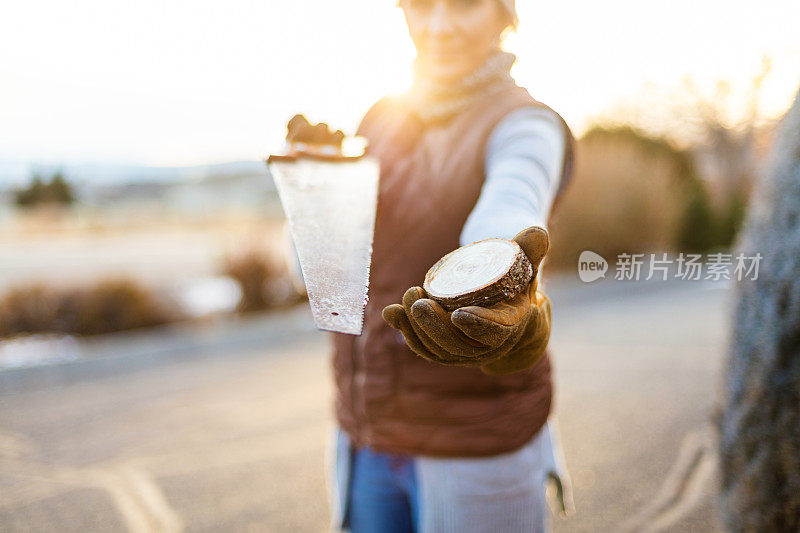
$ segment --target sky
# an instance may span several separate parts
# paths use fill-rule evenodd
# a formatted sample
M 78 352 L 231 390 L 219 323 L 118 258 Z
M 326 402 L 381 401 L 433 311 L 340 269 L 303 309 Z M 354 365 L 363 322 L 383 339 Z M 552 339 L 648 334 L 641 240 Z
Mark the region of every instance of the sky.
M 414 52 L 400 11 L 392 0 L 191 0 L 28 0 L 5 3 L 0 21 L 0 158 L 52 163 L 108 162 L 174 166 L 260 159 L 281 146 L 287 120 L 298 111 L 352 134 L 365 110 L 383 94 L 400 92 L 408 85 Z M 673 0 L 669 2 L 645 0 L 517 0 L 521 24 L 505 45 L 519 57 L 511 74 L 537 98 L 559 111 L 578 134 L 607 109 L 658 94 L 666 99 L 687 75 L 703 90 L 710 90 L 718 80 L 728 80 L 735 91 L 744 92 L 767 53 L 774 66 L 764 87 L 761 109 L 767 116 L 780 115 L 790 104 L 800 82 L 800 40 L 796 25 L 800 17 L 798 0 Z

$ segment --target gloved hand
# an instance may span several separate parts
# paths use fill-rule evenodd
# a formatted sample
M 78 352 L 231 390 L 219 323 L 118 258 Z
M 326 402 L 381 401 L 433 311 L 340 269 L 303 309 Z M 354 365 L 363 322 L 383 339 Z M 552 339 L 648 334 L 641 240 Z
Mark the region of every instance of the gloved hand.
M 383 318 L 392 327 L 401 331 L 409 347 L 420 356 L 444 365 L 477 366 L 485 373 L 491 375 L 509 374 L 529 368 L 540 359 L 549 340 L 551 321 L 551 308 L 549 298 L 538 290 L 538 266 L 550 247 L 547 230 L 534 226 L 522 231 L 514 237 L 533 265 L 535 275 L 527 288 L 512 299 L 488 307 L 466 306 L 449 312 L 429 297 L 421 287 L 411 287 L 404 294 L 401 304 L 392 304 L 383 309 Z
M 328 125 L 325 122 L 312 125 L 303 114 L 296 114 L 289 122 L 287 126 L 287 141 L 296 142 L 327 144 L 341 148 L 344 137 L 344 133 L 340 130 L 331 133 Z

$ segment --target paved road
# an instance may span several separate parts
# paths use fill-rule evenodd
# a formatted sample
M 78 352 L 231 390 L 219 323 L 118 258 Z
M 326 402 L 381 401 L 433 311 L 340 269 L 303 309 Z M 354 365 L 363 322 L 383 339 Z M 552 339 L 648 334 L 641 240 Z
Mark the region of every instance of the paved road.
M 283 320 L 280 336 L 268 328 L 260 341 L 253 322 L 244 329 L 251 335 L 243 342 L 218 342 L 143 358 L 129 350 L 119 357 L 39 369 L 6 371 L 0 378 L 0 531 L 322 531 L 328 516 L 324 471 L 324 440 L 331 426 L 331 390 L 325 334 L 309 329 L 305 311 Z M 553 285 L 554 327 L 552 342 L 557 380 L 556 404 L 567 463 L 573 478 L 576 513 L 566 520 L 554 519 L 556 531 L 642 530 L 707 531 L 716 529 L 712 503 L 715 464 L 708 426 L 723 356 L 729 294 L 725 291 L 688 282 L 640 285 L 603 282 L 598 285 Z

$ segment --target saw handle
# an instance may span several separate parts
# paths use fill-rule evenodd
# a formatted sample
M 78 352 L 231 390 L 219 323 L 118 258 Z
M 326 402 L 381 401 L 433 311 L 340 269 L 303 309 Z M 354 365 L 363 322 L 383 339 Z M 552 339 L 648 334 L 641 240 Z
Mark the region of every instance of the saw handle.
M 329 126 L 323 122 L 312 125 L 303 114 L 297 114 L 288 122 L 286 139 L 287 143 L 286 153 L 282 154 L 270 155 L 267 162 L 280 161 L 294 161 L 301 157 L 330 162 L 343 161 L 352 161 L 360 159 L 365 154 L 355 155 L 344 155 L 342 147 L 345 136 L 341 129 L 331 133 Z

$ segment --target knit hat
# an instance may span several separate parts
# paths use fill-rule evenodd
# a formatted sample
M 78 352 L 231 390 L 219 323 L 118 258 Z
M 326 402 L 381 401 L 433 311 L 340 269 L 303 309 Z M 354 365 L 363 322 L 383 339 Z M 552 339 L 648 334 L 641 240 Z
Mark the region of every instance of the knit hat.
M 516 9 L 515 4 L 515 0 L 497 0 L 500 6 L 503 10 L 507 12 L 511 19 L 511 26 L 515 29 L 518 23 L 518 18 Z M 396 6 L 400 7 L 402 3 L 402 0 L 397 0 Z
M 500 5 L 509 15 L 512 21 L 511 26 L 516 28 L 518 22 L 518 18 L 516 9 L 515 4 L 515 0 L 498 0 Z

